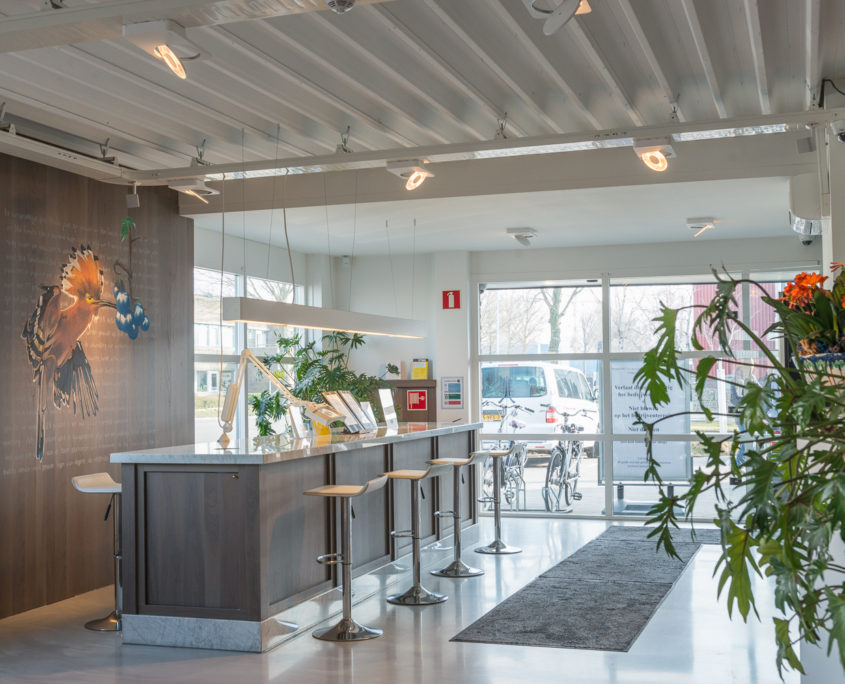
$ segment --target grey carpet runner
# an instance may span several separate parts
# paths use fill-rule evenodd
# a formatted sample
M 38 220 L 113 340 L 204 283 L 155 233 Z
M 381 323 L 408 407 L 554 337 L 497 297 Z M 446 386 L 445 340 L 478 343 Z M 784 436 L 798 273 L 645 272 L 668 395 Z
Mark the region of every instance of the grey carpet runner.
M 663 550 L 657 551 L 655 540 L 646 538 L 652 528 L 611 526 L 605 532 L 541 575 L 455 636 L 452 641 L 616 651 L 628 651 L 651 617 L 702 543 L 720 544 L 719 530 L 696 530 L 693 539 L 688 529 L 674 531 L 672 537 L 681 560 L 668 557 Z

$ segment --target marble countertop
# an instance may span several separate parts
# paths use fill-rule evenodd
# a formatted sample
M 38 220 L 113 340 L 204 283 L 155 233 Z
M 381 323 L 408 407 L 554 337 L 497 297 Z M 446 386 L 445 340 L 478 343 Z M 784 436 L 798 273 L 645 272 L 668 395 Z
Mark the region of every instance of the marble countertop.
M 257 446 L 251 439 L 248 445 L 245 440 L 233 441 L 226 449 L 214 442 L 181 445 L 134 451 L 112 453 L 110 459 L 112 463 L 139 464 L 203 464 L 215 465 L 236 464 L 268 464 L 359 449 L 368 447 L 477 429 L 481 428 L 481 423 L 400 423 L 396 428 L 380 427 L 377 431 L 353 435 L 347 434 L 316 435 L 306 440 L 298 440 L 285 436 Z

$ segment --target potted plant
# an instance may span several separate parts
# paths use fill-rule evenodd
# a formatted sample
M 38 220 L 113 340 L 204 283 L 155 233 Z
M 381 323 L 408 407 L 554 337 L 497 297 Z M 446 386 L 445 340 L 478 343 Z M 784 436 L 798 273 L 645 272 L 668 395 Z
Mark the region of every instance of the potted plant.
M 676 556 L 670 532 L 681 516 L 690 517 L 696 503 L 704 493 L 715 497 L 715 521 L 722 533 L 722 552 L 717 565 L 720 593 L 726 589 L 729 613 L 737 609 L 745 621 L 750 611 L 756 612 L 750 574 L 764 574 L 774 579 L 775 604 L 783 616 L 774 618 L 779 672 L 785 665 L 804 672 L 794 645 L 800 640 L 837 649 L 840 660 L 845 669 L 845 564 L 831 554 L 831 545 L 845 540 L 845 388 L 841 372 L 845 347 L 845 278 L 841 264 L 834 264 L 833 288 L 824 288 L 825 276 L 802 273 L 787 285 L 781 297 L 772 296 L 760 283 L 715 272 L 717 292 L 709 304 L 678 308 L 663 307 L 658 317 L 657 342 L 646 354 L 635 380 L 656 408 L 668 401 L 667 382 L 674 381 L 692 388 L 708 421 L 718 414 L 703 403 L 704 387 L 718 381 L 740 390 L 732 412 L 739 427 L 726 437 L 696 431 L 706 454 L 706 464 L 695 472 L 687 492 L 665 488 L 652 449 L 655 426 L 672 415 L 649 423 L 637 415 L 637 423 L 645 430 L 647 451 L 646 479 L 660 486 L 660 499 L 649 513 L 659 547 Z M 740 319 L 737 295 L 743 285 L 755 290 L 774 313 L 774 323 L 760 335 Z M 683 342 L 679 317 L 684 308 L 697 310 L 689 335 L 692 348 L 702 351 L 705 336 L 712 336 L 718 349 L 690 365 L 680 352 Z M 765 341 L 779 335 L 794 350 L 789 361 L 780 358 Z M 726 379 L 713 372 L 718 361 L 747 369 L 750 373 Z M 729 342 L 740 331 L 754 351 L 736 355 Z
M 315 340 L 305 343 L 299 334 L 289 337 L 277 337 L 278 353 L 261 359 L 270 368 L 278 368 L 274 372 L 291 390 L 294 395 L 300 398 L 317 402 L 323 402 L 322 391 L 348 390 L 360 401 L 371 401 L 377 416 L 379 411 L 378 402 L 372 401 L 375 390 L 386 385 L 380 378 L 362 373 L 356 373 L 349 368 L 349 353 L 365 344 L 364 335 L 332 332 L 322 335 L 320 348 Z M 260 436 L 276 434 L 271 423 L 279 418 L 287 411 L 287 403 L 280 393 L 265 391 L 250 396 L 250 407 L 256 418 L 256 425 Z

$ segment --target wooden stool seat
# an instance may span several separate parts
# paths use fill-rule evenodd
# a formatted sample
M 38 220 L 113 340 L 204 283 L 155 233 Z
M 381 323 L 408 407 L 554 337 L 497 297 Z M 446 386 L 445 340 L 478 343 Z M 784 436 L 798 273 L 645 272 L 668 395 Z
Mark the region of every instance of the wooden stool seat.
M 113 480 L 110 474 L 105 472 L 100 472 L 86 475 L 76 476 L 72 478 L 72 483 L 75 489 L 83 493 L 104 493 L 119 494 L 122 490 L 121 484 Z

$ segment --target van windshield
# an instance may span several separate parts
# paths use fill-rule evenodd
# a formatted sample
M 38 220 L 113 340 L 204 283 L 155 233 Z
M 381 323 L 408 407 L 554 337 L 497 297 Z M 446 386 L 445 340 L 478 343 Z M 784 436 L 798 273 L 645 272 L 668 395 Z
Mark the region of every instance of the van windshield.
M 503 397 L 520 398 L 539 397 L 547 394 L 545 376 L 542 368 L 538 366 L 505 366 L 501 367 L 488 367 L 482 368 L 482 398 L 499 398 Z

